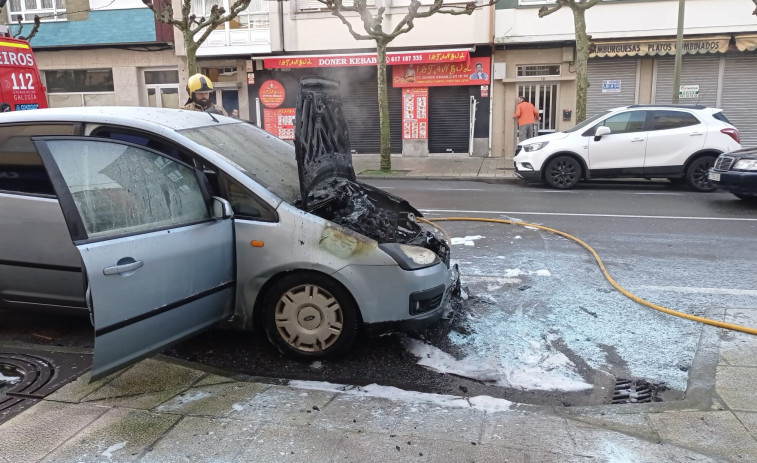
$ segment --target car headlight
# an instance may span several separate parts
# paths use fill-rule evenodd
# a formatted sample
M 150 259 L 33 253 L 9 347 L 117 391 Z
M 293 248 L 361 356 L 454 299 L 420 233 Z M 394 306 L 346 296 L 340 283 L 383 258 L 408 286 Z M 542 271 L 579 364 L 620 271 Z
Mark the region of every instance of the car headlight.
M 537 151 L 545 147 L 549 142 L 545 141 L 543 142 L 534 143 L 523 145 L 523 147 L 524 151 L 529 152 Z
M 753 171 L 757 170 L 757 160 L 753 159 L 743 159 L 736 162 L 732 168 L 732 170 L 742 170 Z
M 423 247 L 396 243 L 383 243 L 378 246 L 396 261 L 400 267 L 406 270 L 416 270 L 432 266 L 440 262 L 439 257 L 432 251 Z

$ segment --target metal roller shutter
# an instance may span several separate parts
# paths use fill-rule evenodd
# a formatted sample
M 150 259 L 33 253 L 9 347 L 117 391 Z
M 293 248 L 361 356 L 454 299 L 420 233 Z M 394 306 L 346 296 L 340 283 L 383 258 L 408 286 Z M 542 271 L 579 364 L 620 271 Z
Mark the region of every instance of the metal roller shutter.
M 636 86 L 638 58 L 610 58 L 608 59 L 591 59 L 588 64 L 589 85 L 587 100 L 587 118 L 607 109 L 634 104 L 637 100 Z M 602 92 L 602 83 L 607 80 L 621 80 L 621 92 Z
M 757 55 L 746 55 L 742 56 L 726 56 L 722 96 L 722 107 L 726 116 L 739 131 L 742 145 L 746 147 L 751 146 L 757 146 L 757 118 L 754 113 L 757 106 L 757 93 L 754 89 L 755 74 L 757 74 Z
M 679 104 L 699 104 L 712 107 L 717 106 L 717 96 L 719 72 L 719 64 L 720 56 L 699 56 L 683 55 L 680 85 L 699 85 L 699 99 L 690 98 L 680 99 Z M 674 74 L 674 57 L 665 57 L 656 59 L 656 78 L 654 102 L 659 104 L 672 103 L 672 98 Z
M 376 75 L 374 70 L 373 77 L 359 80 L 343 81 L 341 86 L 343 107 L 350 131 L 351 150 L 356 153 L 367 153 L 372 154 L 380 152 L 380 141 L 379 118 Z M 402 153 L 402 105 L 401 88 L 388 87 L 388 92 L 390 119 L 390 131 L 391 153 Z
M 428 145 L 430 153 L 467 153 L 469 149 L 469 128 L 470 106 L 469 88 L 464 86 L 429 87 L 428 117 L 429 131 L 429 138 Z

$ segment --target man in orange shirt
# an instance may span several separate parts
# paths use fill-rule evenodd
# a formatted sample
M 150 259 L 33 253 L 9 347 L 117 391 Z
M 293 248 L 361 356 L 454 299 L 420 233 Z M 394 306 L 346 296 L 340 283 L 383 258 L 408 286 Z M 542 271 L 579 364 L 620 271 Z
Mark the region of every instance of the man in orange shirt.
M 540 120 L 539 112 L 530 102 L 526 101 L 524 97 L 519 96 L 516 111 L 513 117 L 518 120 L 518 134 L 519 141 L 523 141 L 529 138 L 536 136 L 538 132 L 536 121 Z

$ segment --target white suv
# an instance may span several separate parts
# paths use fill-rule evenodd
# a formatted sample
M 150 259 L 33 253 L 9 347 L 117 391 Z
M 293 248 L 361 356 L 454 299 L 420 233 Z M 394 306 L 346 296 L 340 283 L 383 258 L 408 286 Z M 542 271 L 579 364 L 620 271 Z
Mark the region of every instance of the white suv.
M 741 148 L 738 130 L 730 123 L 721 110 L 698 105 L 632 105 L 603 112 L 566 131 L 532 138 L 519 142 L 514 159 L 516 174 L 527 181 L 542 181 L 557 189 L 570 189 L 582 179 L 620 177 L 667 178 L 673 181 L 684 180 L 694 190 L 707 192 L 715 189 L 706 176 L 719 154 Z

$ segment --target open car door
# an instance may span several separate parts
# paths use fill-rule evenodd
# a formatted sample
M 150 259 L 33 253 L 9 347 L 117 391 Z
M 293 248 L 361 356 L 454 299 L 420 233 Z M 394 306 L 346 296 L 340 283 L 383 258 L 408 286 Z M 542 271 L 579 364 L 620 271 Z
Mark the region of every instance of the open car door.
M 230 314 L 233 307 L 235 275 L 233 228 L 230 205 L 222 199 L 209 197 L 202 172 L 164 154 L 127 142 L 81 137 L 35 137 L 34 141 L 52 181 L 73 241 L 80 253 L 88 281 L 87 298 L 95 330 L 95 348 L 92 377 L 96 379 L 179 341 L 212 325 Z

